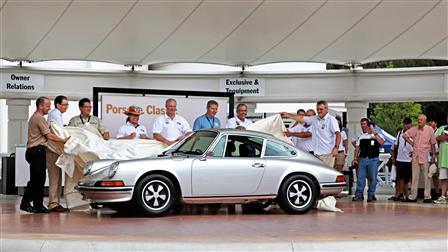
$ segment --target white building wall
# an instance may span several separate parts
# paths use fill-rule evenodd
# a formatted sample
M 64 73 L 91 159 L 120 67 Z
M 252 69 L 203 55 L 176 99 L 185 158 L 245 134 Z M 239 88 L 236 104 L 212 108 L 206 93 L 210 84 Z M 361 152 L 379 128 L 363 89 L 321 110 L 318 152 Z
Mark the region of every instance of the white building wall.
M 268 74 L 253 72 L 245 72 L 245 77 L 265 78 L 266 95 L 258 97 L 237 97 L 236 102 L 256 103 L 271 102 L 315 102 L 322 99 L 332 102 L 360 102 L 365 103 L 386 101 L 390 102 L 407 101 L 448 101 L 448 67 L 379 70 L 342 70 L 285 74 Z M 56 95 L 65 94 L 72 102 L 84 97 L 92 98 L 92 87 L 102 87 L 182 90 L 205 91 L 219 91 L 219 82 L 220 78 L 239 77 L 235 72 L 230 73 L 202 74 L 169 74 L 142 72 L 112 71 L 95 72 L 81 71 L 52 71 L 29 67 L 25 68 L 13 67 L 1 67 L 0 72 L 19 72 L 39 74 L 44 74 L 44 86 L 43 92 L 21 94 L 0 92 L 0 99 L 8 99 L 7 103 L 17 107 L 7 109 L 16 113 L 8 116 L 8 152 L 12 151 L 14 144 L 22 144 L 26 135 L 26 122 L 28 115 L 23 108 L 23 104 L 16 104 L 18 99 L 32 100 L 41 95 L 45 95 L 53 99 Z M 348 106 L 348 115 L 361 114 L 361 111 L 351 111 Z M 360 118 L 348 118 L 354 128 L 355 122 Z M 6 140 L 2 133 L 1 140 L 3 145 Z M 0 119 L 5 120 L 3 115 Z

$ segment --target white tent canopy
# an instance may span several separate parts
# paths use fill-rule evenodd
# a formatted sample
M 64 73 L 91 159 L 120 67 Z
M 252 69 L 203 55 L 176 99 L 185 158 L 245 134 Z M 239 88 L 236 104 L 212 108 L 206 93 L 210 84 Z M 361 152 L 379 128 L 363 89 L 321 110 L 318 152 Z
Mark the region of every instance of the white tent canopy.
M 192 0 L 175 1 L 127 0 L 97 0 L 93 1 L 77 0 L 48 0 L 42 1 L 20 0 L 0 0 L 0 58 L 10 60 L 44 61 L 49 60 L 82 60 L 141 65 L 180 62 L 196 62 L 232 65 L 254 65 L 277 62 L 320 62 L 344 64 L 357 64 L 392 59 L 439 59 L 448 60 L 448 35 L 447 0 L 422 0 L 367 0 L 289 1 L 273 0 L 268 1 L 250 0 L 236 1 L 210 0 L 206 1 Z

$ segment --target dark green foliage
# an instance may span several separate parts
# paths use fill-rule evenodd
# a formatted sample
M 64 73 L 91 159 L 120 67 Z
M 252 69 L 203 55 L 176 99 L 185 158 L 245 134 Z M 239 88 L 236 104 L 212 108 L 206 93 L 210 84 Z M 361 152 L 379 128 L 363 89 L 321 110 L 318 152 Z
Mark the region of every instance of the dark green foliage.
M 387 132 L 393 135 L 395 135 L 397 128 L 402 127 L 402 122 L 405 117 L 410 117 L 415 125 L 417 116 L 422 112 L 421 104 L 412 102 L 404 102 L 402 103 L 381 103 L 371 104 L 369 110 L 370 113 L 369 118 L 371 119 L 379 126 Z

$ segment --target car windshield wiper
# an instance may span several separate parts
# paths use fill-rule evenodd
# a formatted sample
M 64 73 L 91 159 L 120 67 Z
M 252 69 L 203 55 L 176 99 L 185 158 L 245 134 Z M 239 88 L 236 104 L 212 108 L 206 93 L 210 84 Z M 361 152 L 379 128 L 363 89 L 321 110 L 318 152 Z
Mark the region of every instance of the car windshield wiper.
M 184 153 L 189 154 L 197 155 L 201 155 L 204 153 L 201 151 L 196 150 L 194 151 L 187 151 Z
M 197 151 L 177 151 L 173 153 L 173 155 L 176 154 L 186 154 L 186 155 L 190 154 L 195 155 L 202 155 L 202 152 L 200 152 L 196 150 Z

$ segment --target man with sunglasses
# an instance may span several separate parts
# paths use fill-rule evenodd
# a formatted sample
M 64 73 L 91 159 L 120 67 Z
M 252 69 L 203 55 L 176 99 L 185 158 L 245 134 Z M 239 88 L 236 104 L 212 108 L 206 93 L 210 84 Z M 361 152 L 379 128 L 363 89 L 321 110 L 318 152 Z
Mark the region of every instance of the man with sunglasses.
M 230 128 L 245 129 L 248 125 L 252 124 L 252 121 L 250 119 L 246 118 L 247 116 L 247 105 L 245 104 L 239 104 L 236 110 L 237 116 L 229 119 L 226 124 L 226 128 Z

